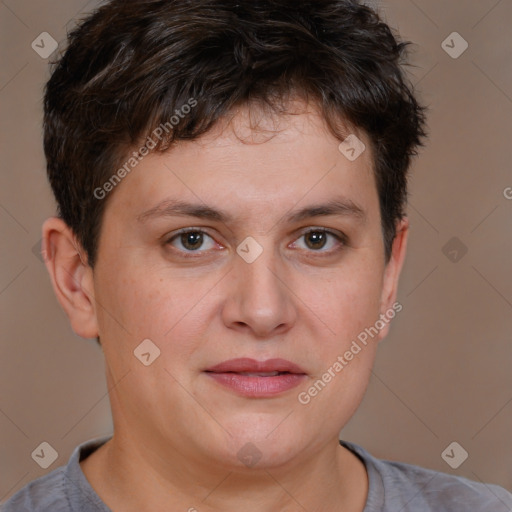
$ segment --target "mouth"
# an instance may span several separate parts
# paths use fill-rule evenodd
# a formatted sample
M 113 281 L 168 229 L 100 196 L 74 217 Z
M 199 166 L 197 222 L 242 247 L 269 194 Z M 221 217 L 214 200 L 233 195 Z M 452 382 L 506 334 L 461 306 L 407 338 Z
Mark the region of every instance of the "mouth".
M 289 373 L 290 372 L 281 372 L 276 371 L 272 372 L 257 372 L 259 373 L 251 372 L 226 372 L 229 373 L 236 373 L 240 375 L 243 375 L 251 377 L 272 377 Z
M 299 385 L 307 376 L 306 372 L 296 364 L 283 359 L 270 359 L 263 362 L 248 358 L 239 358 L 226 361 L 205 370 L 205 374 L 222 386 L 241 396 L 253 398 L 259 398 L 272 397 L 283 393 Z

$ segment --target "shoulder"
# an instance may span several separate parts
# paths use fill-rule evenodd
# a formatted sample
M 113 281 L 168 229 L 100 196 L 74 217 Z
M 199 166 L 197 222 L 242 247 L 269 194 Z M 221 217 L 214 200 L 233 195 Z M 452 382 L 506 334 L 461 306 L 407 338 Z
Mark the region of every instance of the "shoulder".
M 70 507 L 66 497 L 65 484 L 65 466 L 61 466 L 53 471 L 29 483 L 14 495 L 4 504 L 0 508 L 1 512 L 20 512 L 45 511 L 62 512 L 70 510 Z
M 477 512 L 512 512 L 512 494 L 501 487 L 495 485 L 476 482 L 463 477 L 448 474 L 404 463 L 378 459 L 374 457 L 361 447 L 344 441 L 340 443 L 360 457 L 366 465 L 369 479 L 369 492 L 367 506 L 364 512 L 380 511 L 384 512 L 400 510 L 404 512 L 466 512 L 470 510 Z
M 406 510 L 422 510 L 436 512 L 467 512 L 468 508 L 476 512 L 507 512 L 512 511 L 512 495 L 504 489 L 496 485 L 482 483 L 473 481 L 466 478 L 435 471 L 408 464 L 383 460 L 378 462 L 378 469 L 382 476 L 386 493 L 392 497 L 392 501 L 398 500 L 403 506 L 407 506 Z M 398 494 L 394 498 L 392 494 Z
M 111 436 L 90 440 L 77 446 L 69 458 L 68 463 L 33 481 L 28 484 L 10 498 L 7 502 L 0 506 L 0 512 L 108 512 L 109 510 L 94 491 L 87 480 L 80 467 L 80 462 L 110 439 Z

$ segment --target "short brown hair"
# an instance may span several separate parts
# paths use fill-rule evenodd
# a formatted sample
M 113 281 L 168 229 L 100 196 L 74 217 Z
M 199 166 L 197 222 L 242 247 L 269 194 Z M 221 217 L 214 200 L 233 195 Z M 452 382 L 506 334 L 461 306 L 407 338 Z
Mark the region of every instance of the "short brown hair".
M 164 152 L 174 141 L 195 139 L 206 132 L 236 107 L 258 100 L 276 110 L 291 93 L 314 99 L 332 133 L 341 141 L 345 135 L 340 130 L 340 121 L 364 131 L 371 141 L 374 157 L 374 169 L 379 197 L 385 252 L 388 261 L 398 219 L 403 218 L 407 197 L 407 172 L 412 158 L 425 135 L 425 108 L 419 105 L 402 69 L 407 43 L 399 42 L 376 12 L 354 0 L 111 0 L 89 16 L 70 34 L 68 48 L 55 66 L 45 91 L 44 112 L 44 145 L 49 179 L 58 204 L 58 213 L 73 231 L 86 252 L 91 268 L 95 262 L 102 217 L 106 201 L 98 198 L 94 191 L 105 184 L 137 144 L 161 125 L 168 123 L 177 110 L 193 98 L 198 104 L 167 132 L 155 149 Z

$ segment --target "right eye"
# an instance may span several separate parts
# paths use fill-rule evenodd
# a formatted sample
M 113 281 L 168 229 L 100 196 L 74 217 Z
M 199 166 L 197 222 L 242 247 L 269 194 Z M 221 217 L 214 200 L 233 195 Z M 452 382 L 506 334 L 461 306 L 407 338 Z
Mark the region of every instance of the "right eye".
M 209 235 L 203 230 L 196 228 L 186 228 L 172 235 L 165 243 L 166 245 L 170 245 L 179 252 L 183 253 L 184 257 L 190 257 L 185 254 L 197 252 L 201 253 L 212 249 L 216 243 L 210 235 Z M 205 249 L 202 249 L 205 243 L 205 237 L 211 241 Z

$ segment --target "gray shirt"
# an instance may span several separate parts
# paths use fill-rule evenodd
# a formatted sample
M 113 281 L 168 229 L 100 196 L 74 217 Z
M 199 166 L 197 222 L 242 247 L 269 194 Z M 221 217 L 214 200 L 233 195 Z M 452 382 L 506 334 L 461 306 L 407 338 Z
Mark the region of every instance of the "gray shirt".
M 339 442 L 359 457 L 365 464 L 369 480 L 369 490 L 364 512 L 512 512 L 512 494 L 498 486 L 474 482 L 465 478 L 446 474 L 403 463 L 376 459 L 360 446 L 344 441 Z M 67 464 L 28 484 L 8 500 L 1 508 L 1 512 L 111 512 L 91 487 L 81 469 L 79 462 L 108 440 L 110 436 L 91 440 L 76 447 Z

